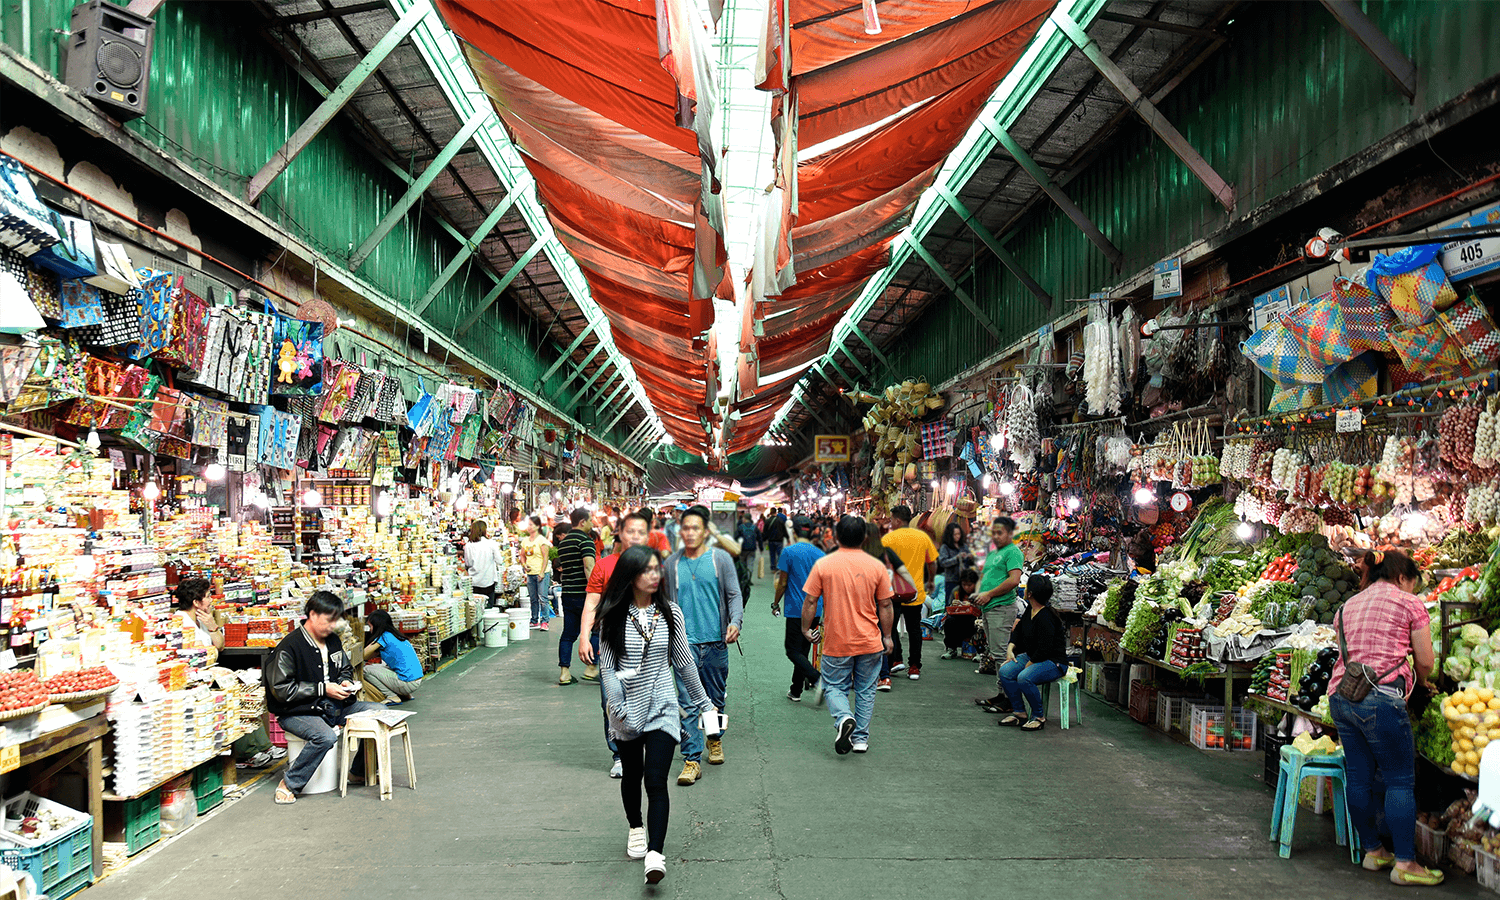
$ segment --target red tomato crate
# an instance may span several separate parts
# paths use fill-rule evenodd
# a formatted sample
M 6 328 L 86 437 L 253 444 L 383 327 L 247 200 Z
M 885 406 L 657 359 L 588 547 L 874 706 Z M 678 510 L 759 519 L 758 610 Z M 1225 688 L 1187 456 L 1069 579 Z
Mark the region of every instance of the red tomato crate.
M 1204 750 L 1252 751 L 1257 749 L 1258 719 L 1254 713 L 1242 707 L 1234 708 L 1232 721 L 1226 721 L 1225 710 L 1223 706 L 1194 706 L 1191 715 L 1189 737 L 1193 745 Z

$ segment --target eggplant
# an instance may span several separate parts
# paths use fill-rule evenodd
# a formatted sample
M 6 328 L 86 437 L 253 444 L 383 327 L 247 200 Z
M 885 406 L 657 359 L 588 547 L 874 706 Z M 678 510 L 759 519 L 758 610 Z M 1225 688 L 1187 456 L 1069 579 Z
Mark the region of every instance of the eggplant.
M 1320 678 L 1325 676 L 1327 671 L 1325 667 L 1315 662 L 1307 667 L 1306 674 L 1315 678 Z
M 1307 694 L 1300 693 L 1291 698 L 1291 705 L 1304 710 L 1309 709 L 1315 702 Z
M 1305 691 L 1312 687 L 1314 683 L 1314 680 L 1311 675 L 1305 674 L 1299 680 L 1299 687 Z

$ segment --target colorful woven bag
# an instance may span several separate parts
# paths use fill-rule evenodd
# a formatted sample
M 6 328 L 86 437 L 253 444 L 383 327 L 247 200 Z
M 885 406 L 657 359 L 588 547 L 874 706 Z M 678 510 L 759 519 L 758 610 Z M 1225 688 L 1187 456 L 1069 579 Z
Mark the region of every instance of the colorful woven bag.
M 1412 374 L 1423 378 L 1455 372 L 1464 367 L 1465 360 L 1458 342 L 1437 321 L 1424 325 L 1410 325 L 1400 326 L 1390 332 L 1392 345 L 1403 365 Z
M 1280 389 L 1272 396 L 1268 409 L 1270 413 L 1287 413 L 1318 405 L 1321 397 L 1321 388 L 1316 385 L 1299 385 Z
M 1358 353 L 1350 344 L 1342 309 L 1331 291 L 1289 310 L 1282 316 L 1281 323 L 1297 340 L 1309 357 L 1317 361 L 1336 364 L 1353 359 Z
M 1321 384 L 1335 364 L 1320 362 L 1309 356 L 1295 335 L 1278 318 L 1240 344 L 1241 351 L 1259 369 L 1281 386 L 1300 384 Z
M 1322 387 L 1324 402 L 1336 405 L 1355 404 L 1375 397 L 1379 394 L 1378 383 L 1380 356 L 1373 352 L 1368 352 L 1335 368 Z
M 1357 351 L 1375 350 L 1384 352 L 1391 349 L 1389 331 L 1399 323 L 1388 303 L 1379 294 L 1362 284 L 1343 277 L 1334 279 L 1333 291 L 1335 299 L 1342 311 L 1349 346 Z
M 1442 247 L 1439 243 L 1404 248 L 1390 254 L 1378 254 L 1372 259 L 1369 272 L 1377 288 L 1400 320 L 1411 325 L 1422 325 L 1431 321 L 1436 312 L 1452 306 L 1459 298 L 1436 256 Z
M 1500 331 L 1484 303 L 1471 293 L 1468 297 L 1438 315 L 1437 321 L 1457 342 L 1465 360 L 1476 369 L 1494 368 L 1500 361 Z

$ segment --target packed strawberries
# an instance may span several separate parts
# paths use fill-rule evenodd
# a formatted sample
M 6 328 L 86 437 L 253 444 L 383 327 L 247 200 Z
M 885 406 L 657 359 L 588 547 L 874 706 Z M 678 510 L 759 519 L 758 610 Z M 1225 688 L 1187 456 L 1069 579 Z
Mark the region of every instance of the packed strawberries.
M 49 695 L 63 695 L 76 693 L 91 692 L 114 687 L 119 683 L 117 678 L 103 665 L 77 671 L 65 673 L 46 679 L 43 685 Z
M 37 678 L 34 672 L 29 670 L 0 673 L 0 712 L 6 712 L 34 707 L 47 702 L 49 698 L 48 691 Z

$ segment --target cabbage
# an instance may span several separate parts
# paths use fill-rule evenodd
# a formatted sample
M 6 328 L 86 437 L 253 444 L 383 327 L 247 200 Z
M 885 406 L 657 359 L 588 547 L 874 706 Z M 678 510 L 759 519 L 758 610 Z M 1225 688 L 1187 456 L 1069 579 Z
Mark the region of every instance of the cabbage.
M 1457 644 L 1452 650 L 1450 656 L 1469 659 L 1471 654 L 1471 648 L 1462 644 Z
M 1500 651 L 1500 630 L 1498 630 L 1492 634 L 1488 640 L 1488 645 L 1492 651 Z
M 1483 643 L 1471 649 L 1469 656 L 1473 664 L 1476 669 L 1489 667 L 1492 651 L 1488 643 Z
M 1444 663 L 1443 670 L 1446 675 L 1456 681 L 1462 681 L 1468 678 L 1471 668 L 1471 662 L 1466 658 L 1454 655 L 1447 658 Z
M 1482 626 L 1471 623 L 1462 626 L 1460 633 L 1460 639 L 1465 646 L 1473 647 L 1488 641 L 1490 635 Z

